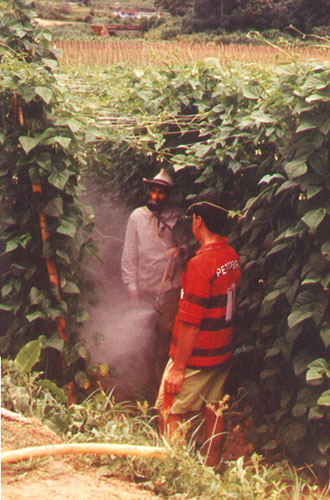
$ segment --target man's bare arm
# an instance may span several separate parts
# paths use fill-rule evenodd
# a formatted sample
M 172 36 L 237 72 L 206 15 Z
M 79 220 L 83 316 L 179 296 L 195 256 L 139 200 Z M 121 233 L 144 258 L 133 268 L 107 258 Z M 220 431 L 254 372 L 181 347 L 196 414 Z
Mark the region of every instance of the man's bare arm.
M 173 365 L 166 377 L 164 383 L 164 387 L 165 393 L 172 394 L 180 392 L 182 383 L 184 378 L 185 369 L 194 347 L 199 331 L 199 327 L 191 324 L 187 323 L 181 321 L 179 325 L 178 339 L 177 350 Z

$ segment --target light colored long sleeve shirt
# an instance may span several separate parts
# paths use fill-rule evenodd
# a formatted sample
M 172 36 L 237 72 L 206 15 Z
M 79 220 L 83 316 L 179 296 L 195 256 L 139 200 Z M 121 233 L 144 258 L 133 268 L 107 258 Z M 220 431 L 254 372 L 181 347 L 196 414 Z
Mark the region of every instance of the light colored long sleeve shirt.
M 167 207 L 162 211 L 161 220 L 145 206 L 136 209 L 132 212 L 128 220 L 121 264 L 122 268 L 122 278 L 129 291 L 145 292 L 157 294 L 159 292 L 166 268 L 169 261 L 169 257 L 168 253 L 170 249 L 175 247 L 175 239 L 171 230 L 166 226 L 174 227 L 181 213 L 178 209 L 171 207 Z M 171 260 L 167 277 L 162 288 L 163 292 L 180 286 L 181 281 L 180 270 L 180 263 L 178 258 Z

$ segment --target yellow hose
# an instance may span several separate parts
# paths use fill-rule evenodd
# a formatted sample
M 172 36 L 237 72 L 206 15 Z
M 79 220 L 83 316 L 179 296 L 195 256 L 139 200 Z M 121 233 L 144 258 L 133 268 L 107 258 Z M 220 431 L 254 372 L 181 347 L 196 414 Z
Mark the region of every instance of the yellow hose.
M 88 443 L 79 443 L 77 444 L 62 444 L 42 446 L 32 447 L 15 450 L 1 453 L 1 464 L 11 463 L 38 457 L 59 455 L 80 454 L 116 455 L 127 456 L 125 455 L 133 456 L 157 458 L 165 458 L 166 454 L 165 448 L 158 447 L 140 446 L 120 444 Z

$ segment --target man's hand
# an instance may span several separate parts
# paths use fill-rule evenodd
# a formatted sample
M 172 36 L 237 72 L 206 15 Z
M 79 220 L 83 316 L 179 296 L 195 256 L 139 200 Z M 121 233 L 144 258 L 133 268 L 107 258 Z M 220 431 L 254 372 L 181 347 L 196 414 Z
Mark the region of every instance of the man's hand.
M 175 259 L 179 257 L 181 252 L 180 248 L 176 247 L 172 247 L 174 248 L 169 249 L 167 253 L 167 256 L 171 259 Z
M 164 380 L 164 391 L 165 395 L 174 395 L 180 392 L 184 379 L 187 363 L 192 352 L 199 332 L 199 328 L 198 326 L 181 321 L 179 321 L 179 326 L 177 350 L 173 364 L 169 370 Z
M 175 394 L 180 392 L 181 388 L 184 378 L 184 370 L 180 370 L 172 366 L 168 372 L 168 373 L 164 381 L 164 389 L 165 393 L 170 394 Z

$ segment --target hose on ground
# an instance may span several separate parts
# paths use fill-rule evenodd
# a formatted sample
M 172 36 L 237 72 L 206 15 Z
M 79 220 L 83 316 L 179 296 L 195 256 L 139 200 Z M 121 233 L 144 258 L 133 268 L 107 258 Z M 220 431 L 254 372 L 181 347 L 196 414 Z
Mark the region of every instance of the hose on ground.
M 132 456 L 156 458 L 165 458 L 167 452 L 165 448 L 159 447 L 143 446 L 119 444 L 93 443 L 77 443 L 75 444 L 60 444 L 25 448 L 1 453 L 1 458 L 0 463 L 3 464 L 12 463 L 33 458 L 37 458 L 47 456 L 78 454 L 118 455 L 123 456 Z

